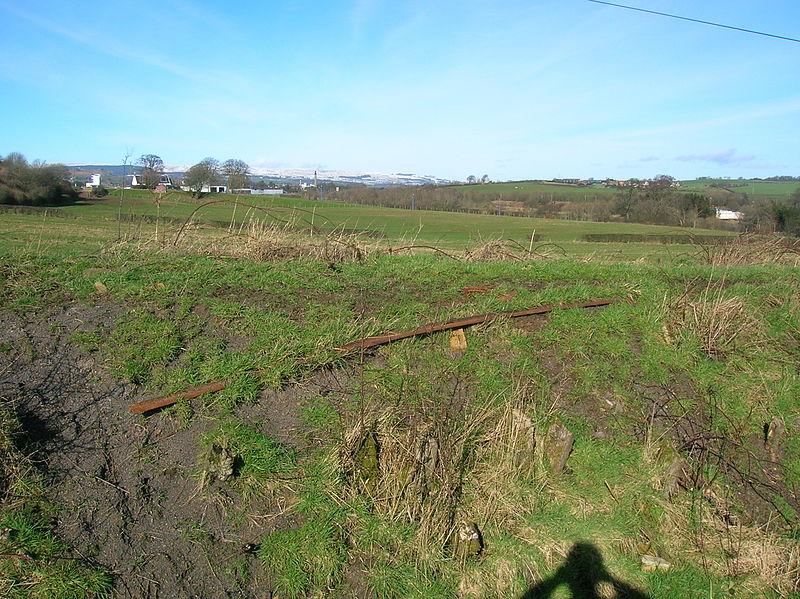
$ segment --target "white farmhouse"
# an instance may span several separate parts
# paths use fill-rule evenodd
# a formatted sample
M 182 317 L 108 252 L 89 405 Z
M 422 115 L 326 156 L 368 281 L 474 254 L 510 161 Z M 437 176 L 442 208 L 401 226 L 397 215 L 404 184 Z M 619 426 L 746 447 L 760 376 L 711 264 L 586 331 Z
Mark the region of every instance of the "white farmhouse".
M 93 188 L 100 187 L 101 183 L 101 174 L 92 174 L 89 181 L 85 185 L 86 188 Z
M 742 219 L 744 215 L 741 212 L 723 209 L 716 208 L 716 217 L 720 220 L 737 221 Z

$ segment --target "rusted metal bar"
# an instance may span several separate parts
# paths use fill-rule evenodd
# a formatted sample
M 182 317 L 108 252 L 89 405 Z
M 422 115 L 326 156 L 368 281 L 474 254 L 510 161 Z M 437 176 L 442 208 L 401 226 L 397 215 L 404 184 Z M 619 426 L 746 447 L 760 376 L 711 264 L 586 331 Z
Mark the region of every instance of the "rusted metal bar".
M 342 345 L 336 350 L 340 353 L 347 353 L 360 349 L 365 349 L 408 338 L 418 336 L 485 323 L 500 317 L 515 318 L 534 315 L 545 314 L 557 309 L 585 308 L 605 306 L 623 300 L 619 298 L 606 298 L 570 304 L 549 305 L 517 311 L 497 312 L 479 315 L 450 321 L 443 324 L 430 324 L 410 331 L 391 333 L 362 339 Z
M 481 293 L 485 293 L 496 288 L 496 286 L 492 285 L 484 285 L 482 286 L 473 286 L 463 287 L 461 290 L 461 294 L 465 296 L 469 296 L 475 294 Z
M 451 321 L 440 325 L 432 324 L 411 331 L 395 333 L 362 339 L 340 346 L 336 351 L 343 353 L 348 353 L 357 349 L 365 349 L 398 340 L 447 330 L 456 329 L 483 323 L 499 317 L 514 318 L 547 313 L 557 309 L 583 308 L 604 306 L 621 301 L 619 297 L 572 304 L 549 305 L 540 307 L 517 311 L 489 313 Z M 207 393 L 223 390 L 233 380 L 229 378 L 222 380 L 206 383 L 169 395 L 146 399 L 132 405 L 129 409 L 131 413 L 136 414 L 144 413 L 172 405 L 183 399 L 191 399 Z M 252 371 L 256 374 L 262 373 L 267 369 L 262 368 Z
M 226 379 L 202 384 L 174 394 L 143 400 L 134 404 L 130 408 L 130 412 L 134 414 L 140 414 L 171 405 L 182 399 L 190 399 L 206 393 L 217 391 L 225 388 L 229 383 L 231 379 Z

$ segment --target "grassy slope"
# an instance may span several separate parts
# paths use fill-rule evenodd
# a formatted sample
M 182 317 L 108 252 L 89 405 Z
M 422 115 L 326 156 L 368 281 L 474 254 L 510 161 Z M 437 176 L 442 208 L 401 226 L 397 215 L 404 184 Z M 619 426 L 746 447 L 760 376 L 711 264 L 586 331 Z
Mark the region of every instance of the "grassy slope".
M 462 263 L 429 256 L 380 256 L 332 265 L 307 259 L 273 263 L 154 250 L 152 226 L 142 225 L 138 240 L 98 254 L 98 231 L 116 233 L 116 223 L 16 215 L 0 246 L 4 262 L 0 298 L 6 308 L 38 312 L 70 301 L 123 303 L 130 308 L 113 329 L 76 342 L 99 347 L 115 375 L 164 392 L 232 375 L 235 382 L 225 391 L 174 407 L 176 416 L 220 419 L 220 430 L 240 431 L 218 408 L 257 399 L 259 387 L 290 384 L 323 363 L 346 364 L 332 348 L 359 337 L 477 313 L 610 296 L 635 298 L 600 311 L 560 311 L 525 333 L 503 322 L 468 330 L 465 354 L 450 354 L 446 333 L 383 347 L 355 382 L 356 391 L 333 404 L 330 397 L 306 397 L 303 412 L 314 443 L 299 462 L 303 484 L 292 484 L 304 525 L 264 540 L 261 557 L 274 571 L 281 596 L 299 596 L 333 587 L 346 595 L 345 571 L 353 564 L 366 564 L 365 584 L 381 597 L 520 596 L 533 583 L 554 574 L 577 542 L 592 543 L 615 578 L 645 590 L 652 599 L 716 595 L 728 589 L 740 597 L 769 596 L 770 581 L 730 556 L 750 547 L 727 547 L 725 538 L 754 538 L 775 554 L 777 545 L 791 543 L 782 529 L 771 542 L 746 523 L 723 525 L 702 493 L 689 491 L 665 502 L 659 488 L 667 467 L 669 426 L 648 424 L 655 397 L 679 396 L 681 406 L 713 421 L 713 433 L 748 442 L 761 437 L 763 424 L 777 417 L 789 424 L 799 419 L 797 361 L 800 324 L 796 270 L 782 267 L 738 267 L 721 270 L 691 263 L 663 265 L 576 262 Z M 443 516 L 413 515 L 413 495 L 399 509 L 377 498 L 398 494 L 391 481 L 403 479 L 403 452 L 392 454 L 392 447 L 420 444 L 408 421 L 437 432 L 443 444 L 439 476 L 451 482 L 455 472 L 462 476 L 456 517 L 479 522 L 487 546 L 482 558 L 459 561 L 441 540 Z M 567 476 L 549 475 L 539 454 L 522 459 L 534 469 L 508 469 L 519 450 L 504 432 L 503 413 L 510 404 L 530 419 L 540 440 L 556 416 L 575 433 L 576 443 Z M 376 489 L 346 475 L 347 438 L 357 437 L 365 413 L 373 420 L 385 460 L 394 455 L 401 470 L 385 469 Z M 680 318 L 686 297 L 700 305 L 740 300 L 753 328 L 709 340 L 703 333 L 720 325 L 720 316 L 704 325 Z M 674 564 L 669 573 L 644 574 L 638 566 L 640 550 L 660 555 Z M 795 472 L 800 448 L 792 431 L 784 449 Z M 463 298 L 461 286 L 497 284 L 491 293 Z M 742 512 L 723 479 L 710 487 Z M 218 329 L 245 339 L 233 349 L 221 342 Z M 237 443 L 266 443 L 254 433 L 237 434 Z M 446 454 L 448 443 L 463 448 L 464 462 Z M 244 447 L 242 455 L 274 455 L 268 451 Z M 258 377 L 251 370 L 266 363 L 273 367 Z M 432 486 L 444 505 L 452 496 Z M 700 463 L 703 473 L 713 475 L 713 463 Z M 99 296 L 95 281 L 101 281 L 108 291 Z

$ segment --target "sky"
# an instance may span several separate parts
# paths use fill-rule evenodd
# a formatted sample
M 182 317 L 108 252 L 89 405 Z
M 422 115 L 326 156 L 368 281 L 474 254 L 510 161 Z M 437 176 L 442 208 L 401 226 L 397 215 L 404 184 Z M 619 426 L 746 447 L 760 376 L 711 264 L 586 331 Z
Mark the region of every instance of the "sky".
M 417 173 L 459 180 L 486 174 L 493 180 L 569 178 L 647 178 L 665 174 L 684 180 L 701 176 L 760 177 L 800 174 L 800 44 L 577 0 L 410 0 L 211 2 L 203 0 L 75 0 L 0 0 L 0 156 L 15 151 L 51 163 L 119 164 L 153 152 L 168 165 L 191 165 L 206 157 L 243 159 L 253 167 L 312 168 L 358 172 Z M 619 0 L 623 4 L 800 39 L 800 1 L 791 0 Z

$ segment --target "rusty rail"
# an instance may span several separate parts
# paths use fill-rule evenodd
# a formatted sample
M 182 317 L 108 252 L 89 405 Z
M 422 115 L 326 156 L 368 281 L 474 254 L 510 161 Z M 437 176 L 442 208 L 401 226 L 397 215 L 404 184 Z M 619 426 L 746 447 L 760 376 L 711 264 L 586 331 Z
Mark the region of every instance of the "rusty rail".
M 217 391 L 225 388 L 229 383 L 231 379 L 222 380 L 206 383 L 175 393 L 165 396 L 157 397 L 143 400 L 132 405 L 129 409 L 132 414 L 139 414 L 151 411 L 174 404 L 182 399 L 190 399 L 206 393 Z
M 360 349 L 365 349 L 407 338 L 480 324 L 501 317 L 514 318 L 548 313 L 556 309 L 584 308 L 605 306 L 622 300 L 618 297 L 571 304 L 548 305 L 518 311 L 498 312 L 479 315 L 450 321 L 443 324 L 430 324 L 411 331 L 401 332 L 366 338 L 345 344 L 335 350 L 340 353 L 344 354 Z M 141 414 L 172 405 L 183 399 L 191 399 L 204 394 L 224 389 L 233 380 L 230 378 L 206 383 L 173 394 L 146 399 L 133 404 L 129 409 L 132 414 Z M 262 373 L 267 369 L 262 368 L 252 371 L 257 374 Z
M 454 320 L 441 324 L 431 324 L 409 331 L 392 333 L 370 337 L 351 342 L 341 346 L 335 350 L 340 353 L 347 353 L 360 349 L 365 349 L 408 338 L 423 335 L 485 323 L 500 317 L 515 318 L 549 313 L 556 309 L 584 308 L 605 306 L 622 300 L 618 298 L 594 299 L 587 302 L 543 306 L 517 311 L 495 312 Z

